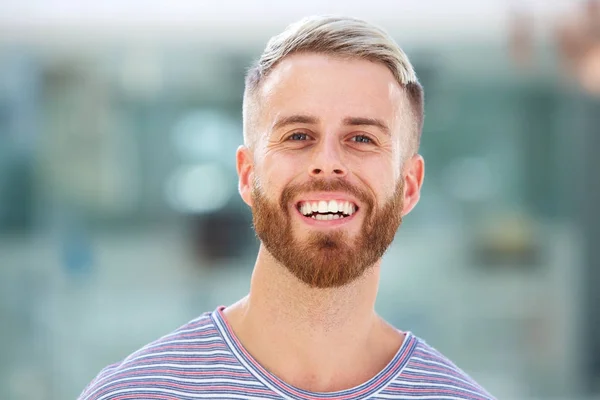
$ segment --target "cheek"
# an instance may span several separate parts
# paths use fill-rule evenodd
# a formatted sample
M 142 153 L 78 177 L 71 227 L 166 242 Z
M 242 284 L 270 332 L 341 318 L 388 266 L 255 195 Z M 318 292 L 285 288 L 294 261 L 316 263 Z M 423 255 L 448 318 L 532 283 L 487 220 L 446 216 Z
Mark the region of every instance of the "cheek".
M 408 150 L 405 144 L 399 139 L 395 144 L 392 154 L 391 161 L 391 168 L 393 175 L 394 180 L 396 183 L 401 176 L 405 158 L 407 153 L 408 155 Z
M 360 174 L 359 176 L 370 189 L 380 205 L 384 204 L 395 194 L 398 182 L 401 177 L 401 167 L 399 162 L 397 163 L 390 160 L 383 162 L 377 162 L 367 165 L 363 163 Z
M 294 168 L 299 164 L 279 157 L 267 157 L 262 160 L 261 167 L 255 172 L 257 173 L 256 178 L 259 183 L 268 197 L 278 196 L 283 190 L 293 179 L 297 175 L 297 171 Z

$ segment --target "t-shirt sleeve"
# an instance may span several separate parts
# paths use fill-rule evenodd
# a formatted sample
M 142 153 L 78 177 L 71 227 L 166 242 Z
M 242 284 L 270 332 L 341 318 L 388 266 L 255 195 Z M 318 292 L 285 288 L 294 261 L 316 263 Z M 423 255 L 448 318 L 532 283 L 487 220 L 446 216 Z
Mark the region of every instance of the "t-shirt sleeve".
M 102 369 L 97 375 L 83 390 L 77 399 L 78 400 L 96 400 L 102 397 L 102 398 L 107 400 L 111 398 L 110 395 L 111 378 L 118 369 L 121 363 L 115 363 Z

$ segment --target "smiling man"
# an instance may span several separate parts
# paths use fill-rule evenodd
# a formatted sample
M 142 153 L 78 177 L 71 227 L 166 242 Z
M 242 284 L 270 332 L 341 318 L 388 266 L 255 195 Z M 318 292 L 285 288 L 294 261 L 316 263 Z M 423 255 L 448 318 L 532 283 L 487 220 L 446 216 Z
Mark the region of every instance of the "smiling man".
M 270 40 L 260 60 L 247 74 L 244 101 L 244 145 L 237 150 L 237 164 L 240 195 L 252 210 L 255 230 L 261 242 L 248 295 L 233 305 L 208 312 L 102 371 L 83 392 L 80 399 L 337 399 L 492 399 L 491 395 L 445 357 L 416 336 L 386 323 L 374 310 L 382 258 L 403 219 L 417 204 L 424 176 L 424 162 L 418 151 L 423 115 L 423 91 L 405 54 L 383 30 L 353 18 L 311 17 L 290 25 L 284 32 Z

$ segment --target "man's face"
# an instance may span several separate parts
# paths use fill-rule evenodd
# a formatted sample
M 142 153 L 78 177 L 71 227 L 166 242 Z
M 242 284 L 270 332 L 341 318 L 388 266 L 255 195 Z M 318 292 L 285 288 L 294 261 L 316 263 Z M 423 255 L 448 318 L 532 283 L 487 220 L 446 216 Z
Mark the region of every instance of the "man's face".
M 280 63 L 264 82 L 259 94 L 260 105 L 254 134 L 257 135 L 252 161 L 238 152 L 238 166 L 242 196 L 252 206 L 255 229 L 263 244 L 272 256 L 301 280 L 311 286 L 324 288 L 342 286 L 358 278 L 371 266 L 376 264 L 392 241 L 402 219 L 407 193 L 402 161 L 412 126 L 404 93 L 389 70 L 385 66 L 362 60 L 343 60 L 315 54 L 302 54 L 288 57 Z M 417 201 L 422 175 L 415 190 L 415 183 L 409 179 L 410 209 Z

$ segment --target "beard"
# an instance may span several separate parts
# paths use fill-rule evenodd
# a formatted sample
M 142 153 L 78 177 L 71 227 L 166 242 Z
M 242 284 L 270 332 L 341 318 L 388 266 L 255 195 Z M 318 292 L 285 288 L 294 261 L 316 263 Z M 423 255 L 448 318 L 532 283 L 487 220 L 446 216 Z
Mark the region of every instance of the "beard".
M 382 257 L 391 243 L 402 221 L 403 199 L 403 179 L 398 181 L 394 195 L 381 207 L 376 208 L 374 199 L 368 193 L 353 186 L 346 181 L 340 179 L 329 181 L 319 180 L 300 185 L 287 186 L 283 191 L 278 204 L 268 200 L 255 180 L 252 191 L 253 207 L 253 223 L 257 235 L 269 253 L 298 279 L 312 288 L 332 288 L 347 285 L 360 277 Z M 359 211 L 363 215 L 362 227 L 355 238 L 351 238 L 342 227 L 333 232 L 311 232 L 306 239 L 301 240 L 294 236 L 291 212 L 297 212 L 289 209 L 290 201 L 303 193 L 312 191 L 333 191 L 349 193 L 363 203 Z

